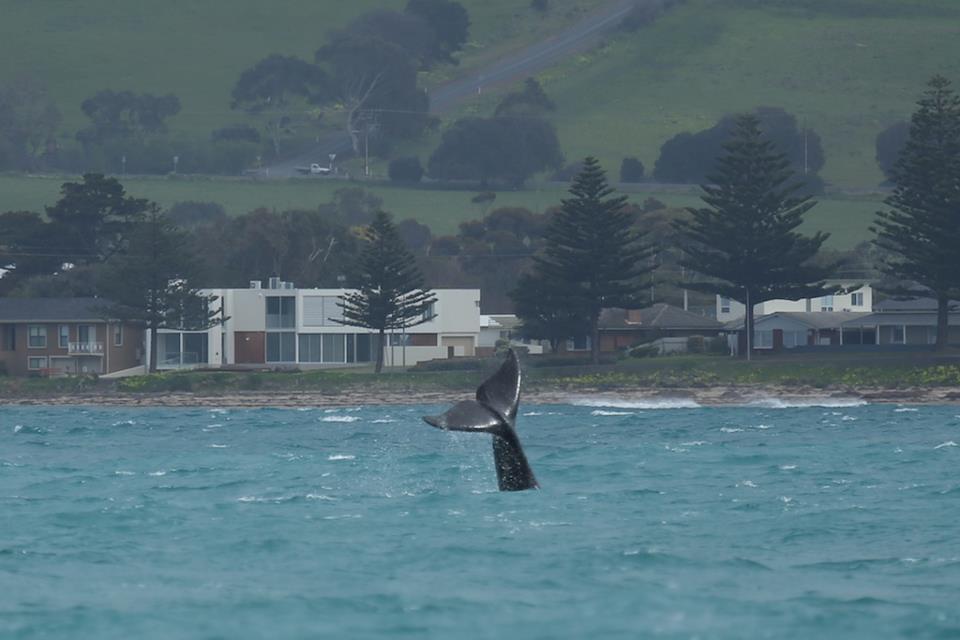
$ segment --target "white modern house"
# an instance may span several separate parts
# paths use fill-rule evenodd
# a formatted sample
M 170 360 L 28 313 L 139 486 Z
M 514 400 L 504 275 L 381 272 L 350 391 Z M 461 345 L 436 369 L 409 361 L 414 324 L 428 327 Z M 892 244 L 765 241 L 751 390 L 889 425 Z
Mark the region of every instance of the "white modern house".
M 495 354 L 497 340 L 508 340 L 512 346 L 524 347 L 532 354 L 543 354 L 543 345 L 538 342 L 520 338 L 516 334 L 521 323 L 517 316 L 509 314 L 480 315 L 480 333 L 477 345 L 477 355 L 489 356 Z
M 871 285 L 863 285 L 852 292 L 797 300 L 786 300 L 776 299 L 754 304 L 754 318 L 779 313 L 857 312 L 864 313 L 872 311 L 873 301 L 873 291 Z M 725 323 L 745 317 L 745 305 L 729 298 L 717 294 L 716 299 L 717 321 Z M 844 283 L 834 283 L 844 287 Z
M 376 360 L 376 349 L 383 348 L 385 366 L 408 366 L 430 359 L 475 355 L 480 336 L 480 289 L 433 289 L 437 300 L 426 315 L 426 321 L 409 329 L 388 334 L 384 345 L 379 345 L 376 331 L 337 323 L 343 316 L 337 302 L 349 289 L 302 289 L 276 278 L 270 278 L 265 288 L 260 281 L 251 281 L 249 289 L 204 289 L 202 294 L 217 296 L 216 307 L 226 321 L 205 331 L 185 332 L 165 330 L 160 333 L 158 348 L 158 368 L 169 369 L 188 367 L 259 366 L 313 368 L 344 367 L 362 365 Z

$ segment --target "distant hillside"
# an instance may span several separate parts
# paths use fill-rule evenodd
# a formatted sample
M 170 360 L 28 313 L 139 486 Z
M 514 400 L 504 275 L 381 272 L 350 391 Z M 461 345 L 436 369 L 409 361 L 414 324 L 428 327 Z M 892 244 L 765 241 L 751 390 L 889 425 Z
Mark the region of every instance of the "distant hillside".
M 160 2 L 120 2 L 116 0 L 3 0 L 0 4 L 0 82 L 24 73 L 44 81 L 64 116 L 64 135 L 69 137 L 86 122 L 79 103 L 103 88 L 160 94 L 173 93 L 181 99 L 182 111 L 168 122 L 172 130 L 204 135 L 223 124 L 244 119 L 229 108 L 230 92 L 240 73 L 270 53 L 297 55 L 310 61 L 330 30 L 341 27 L 360 14 L 375 8 L 402 10 L 407 0 L 164 0 Z M 472 27 L 461 65 L 464 69 L 504 50 L 540 39 L 577 20 L 585 12 L 603 4 L 603 0 L 550 0 L 546 15 L 531 9 L 528 0 L 460 0 L 470 14 Z
M 559 105 L 555 117 L 564 151 L 570 160 L 596 153 L 615 174 L 623 156 L 638 156 L 651 171 L 662 143 L 677 133 L 708 128 L 722 115 L 759 106 L 782 106 L 821 135 L 826 157 L 825 178 L 839 187 L 854 188 L 874 186 L 883 179 L 874 159 L 874 137 L 889 123 L 908 116 L 927 79 L 936 72 L 950 77 L 960 90 L 960 3 L 955 0 L 689 0 L 647 28 L 612 38 L 599 50 L 572 60 L 541 76 L 546 92 Z

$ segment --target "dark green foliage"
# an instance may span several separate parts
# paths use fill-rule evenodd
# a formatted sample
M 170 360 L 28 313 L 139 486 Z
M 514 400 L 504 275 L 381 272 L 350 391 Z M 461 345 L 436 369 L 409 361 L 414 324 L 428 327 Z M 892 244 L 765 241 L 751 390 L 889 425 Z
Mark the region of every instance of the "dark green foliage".
M 494 113 L 495 117 L 504 116 L 544 116 L 548 113 L 556 110 L 556 105 L 545 93 L 537 80 L 531 77 L 526 79 L 522 90 L 518 92 L 512 92 L 505 95 L 496 108 Z
M 407 183 L 419 183 L 425 173 L 418 157 L 401 157 L 393 160 L 389 163 L 388 170 L 388 175 L 391 181 Z
M 625 183 L 638 183 L 643 181 L 645 176 L 645 169 L 643 163 L 638 159 L 634 157 L 625 157 L 622 161 L 620 169 L 620 182 Z
M 893 170 L 894 192 L 884 201 L 891 209 L 879 212 L 876 224 L 876 244 L 889 254 L 878 265 L 883 272 L 906 283 L 900 293 L 918 293 L 938 299 L 938 328 L 936 345 L 938 350 L 947 347 L 948 307 L 950 299 L 960 296 L 960 97 L 951 89 L 949 80 L 937 75 L 930 82 L 911 119 L 909 138 Z
M 796 299 L 819 296 L 834 291 L 825 282 L 837 265 L 815 265 L 813 261 L 829 234 L 819 232 L 807 238 L 796 232 L 806 212 L 816 204 L 807 196 L 797 195 L 799 188 L 789 160 L 762 131 L 759 119 L 751 114 L 737 117 L 732 137 L 724 146 L 725 151 L 707 185 L 702 185 L 704 208 L 689 208 L 692 219 L 678 219 L 674 224 L 683 237 L 683 249 L 687 256 L 680 264 L 696 273 L 716 280 L 687 282 L 689 289 L 726 296 L 747 305 L 747 332 L 753 331 L 753 305 L 772 299 Z
M 428 171 L 431 177 L 442 180 L 479 180 L 483 186 L 492 181 L 499 181 L 518 186 L 536 172 L 559 166 L 563 160 L 554 126 L 541 118 L 496 117 L 492 118 L 465 118 L 458 120 L 444 133 L 440 144 L 428 161 Z
M 27 76 L 22 76 L 4 84 L 0 84 L 0 168 L 9 169 L 31 170 L 40 168 L 54 160 L 50 155 L 55 153 L 55 135 L 61 119 L 60 113 L 43 84 Z
M 254 128 L 247 124 L 237 124 L 219 128 L 211 133 L 211 139 L 213 142 L 226 141 L 235 141 L 255 143 L 259 143 L 261 139 L 259 132 Z
M 570 187 L 570 198 L 563 200 L 561 209 L 555 213 L 546 231 L 546 247 L 543 255 L 536 258 L 534 272 L 513 295 L 517 306 L 517 314 L 526 324 L 546 315 L 544 310 L 556 315 L 577 318 L 580 326 L 590 329 L 592 362 L 599 363 L 599 343 L 598 320 L 602 308 L 635 308 L 641 306 L 641 294 L 648 284 L 651 269 L 652 248 L 644 242 L 643 234 L 634 227 L 634 215 L 626 208 L 626 196 L 616 196 L 608 185 L 605 174 L 595 158 L 589 157 L 584 160 L 584 168 Z M 530 295 L 539 299 L 540 314 L 531 314 L 521 306 L 531 304 Z
M 514 306 L 514 313 L 523 322 L 518 330 L 519 335 L 525 338 L 536 340 L 548 340 L 552 353 L 557 353 L 562 342 L 573 336 L 589 333 L 590 329 L 582 314 L 570 307 L 568 297 L 557 287 L 557 283 L 546 280 L 542 274 L 535 272 L 521 275 L 516 286 L 510 293 Z
M 190 229 L 206 225 L 221 224 L 227 220 L 226 212 L 219 203 L 209 202 L 185 201 L 176 203 L 166 211 L 166 219 L 173 225 L 182 229 Z
M 126 234 L 133 223 L 138 222 L 151 207 L 147 200 L 127 196 L 122 184 L 115 178 L 106 177 L 101 174 L 85 174 L 79 183 L 65 182 L 61 188 L 61 197 L 54 206 L 45 208 L 50 224 L 50 240 L 48 246 L 61 252 L 61 259 L 76 263 L 89 263 L 102 261 L 122 248 Z
M 0 280 L 0 293 L 7 295 L 31 277 L 57 272 L 64 260 L 50 250 L 49 224 L 37 213 L 25 211 L 11 211 L 0 214 L 0 259 L 6 272 Z
M 426 22 L 434 32 L 436 41 L 431 54 L 436 61 L 455 62 L 453 54 L 461 50 L 469 36 L 469 28 L 470 24 L 468 12 L 460 3 L 449 0 L 408 0 L 405 11 L 408 14 L 417 16 Z
M 423 253 L 431 245 L 432 239 L 432 233 L 430 228 L 426 225 L 422 224 L 411 218 L 400 221 L 397 225 L 397 230 L 405 246 L 411 251 L 415 253 Z
M 166 119 L 178 113 L 181 107 L 179 99 L 174 95 L 156 96 L 147 93 L 137 94 L 130 91 L 122 91 L 102 90 L 92 97 L 83 101 L 81 108 L 85 115 L 92 120 L 91 126 L 77 133 L 77 138 L 85 145 L 98 144 L 113 140 L 143 139 L 146 135 L 166 132 Z
M 876 139 L 876 160 L 888 181 L 893 178 L 897 162 L 907 143 L 910 133 L 910 124 L 904 120 L 892 124 L 879 133 Z
M 711 128 L 697 133 L 681 133 L 668 140 L 662 147 L 654 168 L 654 176 L 657 181 L 669 183 L 702 183 L 707 181 L 724 149 L 724 144 L 736 128 L 737 116 L 726 116 Z M 795 116 L 780 108 L 761 107 L 753 111 L 762 131 L 786 154 L 792 168 L 803 175 L 806 191 L 812 193 L 822 191 L 822 180 L 816 175 L 825 163 L 820 137 L 812 130 L 799 127 Z
M 431 319 L 429 313 L 436 298 L 430 291 L 424 288 L 423 278 L 392 222 L 389 214 L 380 211 L 366 231 L 366 241 L 360 255 L 356 286 L 357 291 L 345 294 L 338 304 L 343 310 L 342 324 L 377 330 L 379 335 L 378 345 L 383 345 L 385 332 L 415 326 Z M 378 348 L 375 371 L 380 374 L 383 364 L 383 348 Z
M 327 76 L 322 69 L 296 57 L 273 54 L 263 59 L 241 74 L 232 91 L 232 109 L 242 109 L 249 113 L 265 116 L 265 128 L 273 144 L 275 154 L 279 154 L 281 137 L 292 132 L 303 109 L 297 107 L 305 104 L 316 104 L 330 97 L 330 89 Z
M 416 62 L 416 66 L 421 69 L 428 69 L 434 61 L 434 56 L 439 54 L 440 46 L 437 34 L 431 25 L 419 15 L 382 9 L 370 11 L 358 17 L 343 30 L 345 34 L 356 37 L 376 39 L 397 46 Z
M 157 364 L 157 333 L 159 329 L 197 330 L 206 329 L 222 320 L 218 311 L 211 310 L 211 304 L 216 298 L 202 295 L 191 285 L 199 270 L 196 259 L 190 252 L 186 234 L 175 227 L 161 214 L 155 205 L 151 205 L 145 219 L 136 223 L 130 231 L 125 252 L 113 255 L 100 271 L 98 288 L 111 303 L 104 311 L 110 317 L 142 324 L 149 331 L 151 347 L 150 371 L 155 371 Z

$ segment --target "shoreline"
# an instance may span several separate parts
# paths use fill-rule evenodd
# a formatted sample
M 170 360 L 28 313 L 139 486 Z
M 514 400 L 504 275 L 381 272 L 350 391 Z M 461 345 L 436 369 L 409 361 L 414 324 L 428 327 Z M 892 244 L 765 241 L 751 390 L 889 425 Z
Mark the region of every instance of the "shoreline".
M 575 390 L 531 390 L 523 394 L 522 403 L 535 405 L 550 404 L 595 404 L 599 406 L 614 406 L 626 404 L 685 407 L 762 406 L 818 405 L 832 406 L 867 403 L 922 404 L 960 404 L 960 387 L 900 388 L 838 388 L 790 387 L 775 385 L 719 385 L 710 387 L 644 388 L 582 388 Z M 98 392 L 44 395 L 0 398 L 0 406 L 55 406 L 62 405 L 172 407 L 294 408 L 307 407 L 342 407 L 366 405 L 446 404 L 473 396 L 471 391 L 419 391 L 414 394 L 401 391 L 355 389 L 335 392 L 319 392 L 315 391 L 241 392 L 233 391 L 220 394 L 208 394 L 191 392 L 109 393 Z

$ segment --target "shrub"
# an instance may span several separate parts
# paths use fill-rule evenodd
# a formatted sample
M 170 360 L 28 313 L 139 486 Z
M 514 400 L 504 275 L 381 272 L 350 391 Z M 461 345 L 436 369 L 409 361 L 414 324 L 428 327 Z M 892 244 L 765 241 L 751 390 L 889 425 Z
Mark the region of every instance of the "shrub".
M 388 170 L 388 175 L 391 181 L 407 183 L 419 183 L 425 173 L 418 157 L 401 157 L 393 160 L 389 163 Z
M 659 355 L 659 349 L 655 346 L 651 344 L 644 344 L 629 348 L 628 353 L 629 357 L 638 358 L 651 357 Z
M 245 124 L 235 124 L 215 130 L 211 133 L 211 141 L 215 142 L 224 141 L 235 141 L 257 143 L 261 143 L 261 137 L 259 132 L 252 126 Z
M 442 359 L 437 359 L 418 363 L 414 366 L 409 368 L 408 371 L 415 372 L 442 371 L 468 371 L 480 370 L 484 368 L 484 359 L 480 358 L 462 358 Z
M 705 352 L 705 340 L 703 336 L 696 335 L 688 337 L 687 342 L 687 352 L 690 353 L 700 354 Z
M 644 166 L 640 160 L 634 157 L 625 157 L 622 161 L 620 169 L 620 182 L 627 183 L 632 183 L 643 182 L 645 175 L 645 170 Z

